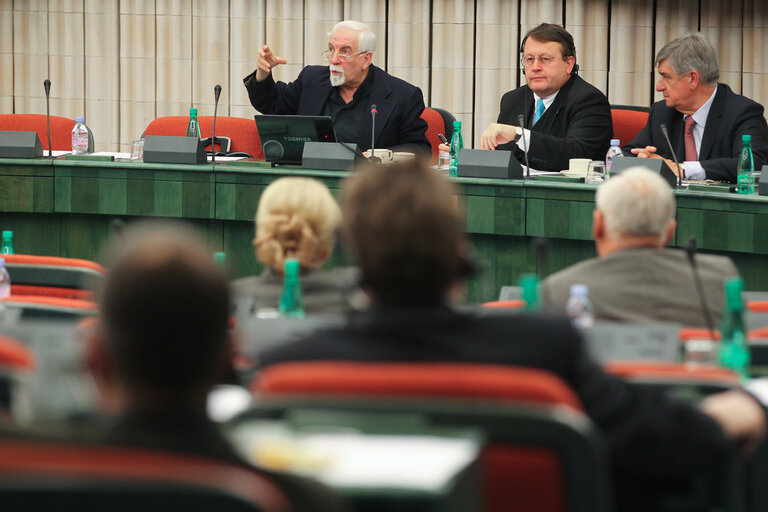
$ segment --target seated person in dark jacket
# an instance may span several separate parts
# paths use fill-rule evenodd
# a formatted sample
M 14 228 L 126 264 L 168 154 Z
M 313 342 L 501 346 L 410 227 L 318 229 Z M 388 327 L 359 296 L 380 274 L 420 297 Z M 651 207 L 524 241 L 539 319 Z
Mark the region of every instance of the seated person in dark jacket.
M 146 226 L 127 232 L 124 239 L 113 249 L 107 277 L 100 295 L 100 325 L 90 334 L 88 359 L 101 392 L 106 410 L 116 417 L 116 423 L 100 438 L 102 442 L 191 454 L 237 464 L 246 464 L 229 445 L 206 415 L 207 394 L 220 377 L 232 352 L 228 338 L 229 294 L 224 276 L 211 257 L 211 252 L 196 236 L 180 225 Z M 283 490 L 295 510 L 336 510 L 336 498 L 318 482 L 260 469 Z
M 360 296 L 357 269 L 352 267 L 338 267 L 327 270 L 318 270 L 330 256 L 335 245 L 337 232 L 341 223 L 341 210 L 327 187 L 317 180 L 300 177 L 285 177 L 272 182 L 261 195 L 255 219 L 256 235 L 253 243 L 256 249 L 256 257 L 266 268 L 260 276 L 243 278 L 233 281 L 232 286 L 236 301 L 251 311 L 238 311 L 238 314 L 258 314 L 260 310 L 277 308 L 282 290 L 285 260 L 289 258 L 298 259 L 301 270 L 300 280 L 304 299 L 304 308 L 306 313 L 345 314 L 354 310 L 354 300 Z
M 417 162 L 365 169 L 350 178 L 345 190 L 344 228 L 361 270 L 363 288 L 371 295 L 373 306 L 370 311 L 351 318 L 346 326 L 317 331 L 305 339 L 263 352 L 259 357 L 262 367 L 285 361 L 311 360 L 467 362 L 516 365 L 546 370 L 563 378 L 579 396 L 589 417 L 600 427 L 610 448 L 619 483 L 625 477 L 678 481 L 703 466 L 728 440 L 740 439 L 752 444 L 762 438 L 766 420 L 762 408 L 752 396 L 738 390 L 708 397 L 700 408 L 670 398 L 653 390 L 634 387 L 606 373 L 588 356 L 583 341 L 565 318 L 522 314 L 462 312 L 449 306 L 451 294 L 458 289 L 469 271 L 467 240 L 461 229 L 462 214 L 456 204 L 457 190 L 451 182 Z
M 419 88 L 389 74 L 384 70 L 371 64 L 376 47 L 376 36 L 367 25 L 356 21 L 348 20 L 337 23 L 330 34 L 327 50 L 323 54 L 329 66 L 306 66 L 294 82 L 274 81 L 272 74 L 274 67 L 288 62 L 273 53 L 267 44 L 260 50 L 256 70 L 244 79 L 251 103 L 261 114 L 316 115 L 331 116 L 338 139 L 344 142 L 357 143 L 361 151 L 371 148 L 373 123 L 371 111 L 375 104 L 377 110 L 374 139 L 375 147 L 429 154 L 431 146 L 426 136 L 427 123 L 420 117 L 425 107 L 422 93 Z
M 687 179 L 710 179 L 735 183 L 743 135 L 751 135 L 751 140 L 755 169 L 760 169 L 768 160 L 768 126 L 763 115 L 764 107 L 745 96 L 736 94 L 726 84 L 718 83 L 719 69 L 716 50 L 702 33 L 686 33 L 665 45 L 657 54 L 655 64 L 660 77 L 656 85 L 656 91 L 663 93 L 664 99 L 652 105 L 647 124 L 623 149 L 639 157 L 662 158 L 673 171 Z M 664 137 L 662 126 L 666 126 L 671 145 L 682 169 L 678 171 L 673 155 Z

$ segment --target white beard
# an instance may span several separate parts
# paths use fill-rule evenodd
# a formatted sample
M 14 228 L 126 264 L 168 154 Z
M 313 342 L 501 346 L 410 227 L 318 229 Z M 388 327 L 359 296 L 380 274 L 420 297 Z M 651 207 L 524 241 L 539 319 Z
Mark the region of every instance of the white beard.
M 338 75 L 330 74 L 330 81 L 332 86 L 335 87 L 343 85 L 345 81 L 344 69 L 340 66 L 333 65 L 329 65 L 330 71 L 335 71 L 341 74 Z

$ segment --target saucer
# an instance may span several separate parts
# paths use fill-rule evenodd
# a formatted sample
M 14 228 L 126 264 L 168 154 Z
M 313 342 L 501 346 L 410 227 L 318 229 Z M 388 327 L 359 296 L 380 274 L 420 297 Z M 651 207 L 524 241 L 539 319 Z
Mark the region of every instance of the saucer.
M 565 176 L 571 178 L 584 178 L 586 177 L 586 173 L 582 172 L 566 170 L 561 170 L 560 173 Z

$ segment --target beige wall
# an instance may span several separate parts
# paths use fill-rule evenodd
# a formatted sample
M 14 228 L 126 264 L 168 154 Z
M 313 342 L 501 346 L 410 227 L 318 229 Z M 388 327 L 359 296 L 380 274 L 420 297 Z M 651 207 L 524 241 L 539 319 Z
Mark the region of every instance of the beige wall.
M 721 80 L 765 105 L 768 101 L 768 63 L 760 50 L 768 46 L 768 14 L 762 0 L 659 0 L 655 1 L 632 0 L 388 0 L 184 0 L 0 0 L 0 113 L 45 113 L 43 79 L 51 78 L 51 113 L 72 118 L 84 114 L 96 136 L 97 150 L 127 150 L 151 120 L 159 116 L 186 115 L 193 105 L 204 115 L 212 115 L 214 84 L 223 85 L 219 114 L 249 118 L 254 113 L 240 80 L 254 69 L 256 50 L 266 42 L 289 63 L 276 69 L 277 79 L 292 80 L 305 64 L 321 64 L 328 31 L 340 18 L 357 19 L 371 24 L 380 39 L 374 63 L 422 88 L 427 105 L 447 108 L 463 121 L 465 140 L 476 143 L 483 128 L 497 116 L 500 95 L 521 83 L 517 50 L 521 33 L 543 21 L 563 23 L 575 38 L 582 76 L 605 92 L 614 104 L 649 105 L 654 99 L 653 55 L 665 42 L 687 30 L 702 29 L 720 52 Z

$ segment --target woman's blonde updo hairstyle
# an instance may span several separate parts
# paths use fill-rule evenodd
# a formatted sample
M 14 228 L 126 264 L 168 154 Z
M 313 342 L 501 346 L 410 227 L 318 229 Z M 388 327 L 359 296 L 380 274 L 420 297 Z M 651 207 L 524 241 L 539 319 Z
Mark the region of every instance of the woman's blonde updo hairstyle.
M 257 259 L 282 275 L 285 258 L 297 258 L 302 268 L 319 268 L 330 255 L 341 220 L 340 208 L 327 187 L 320 182 L 311 178 L 285 177 L 272 182 L 262 193 L 256 215 L 256 236 L 254 240 Z

